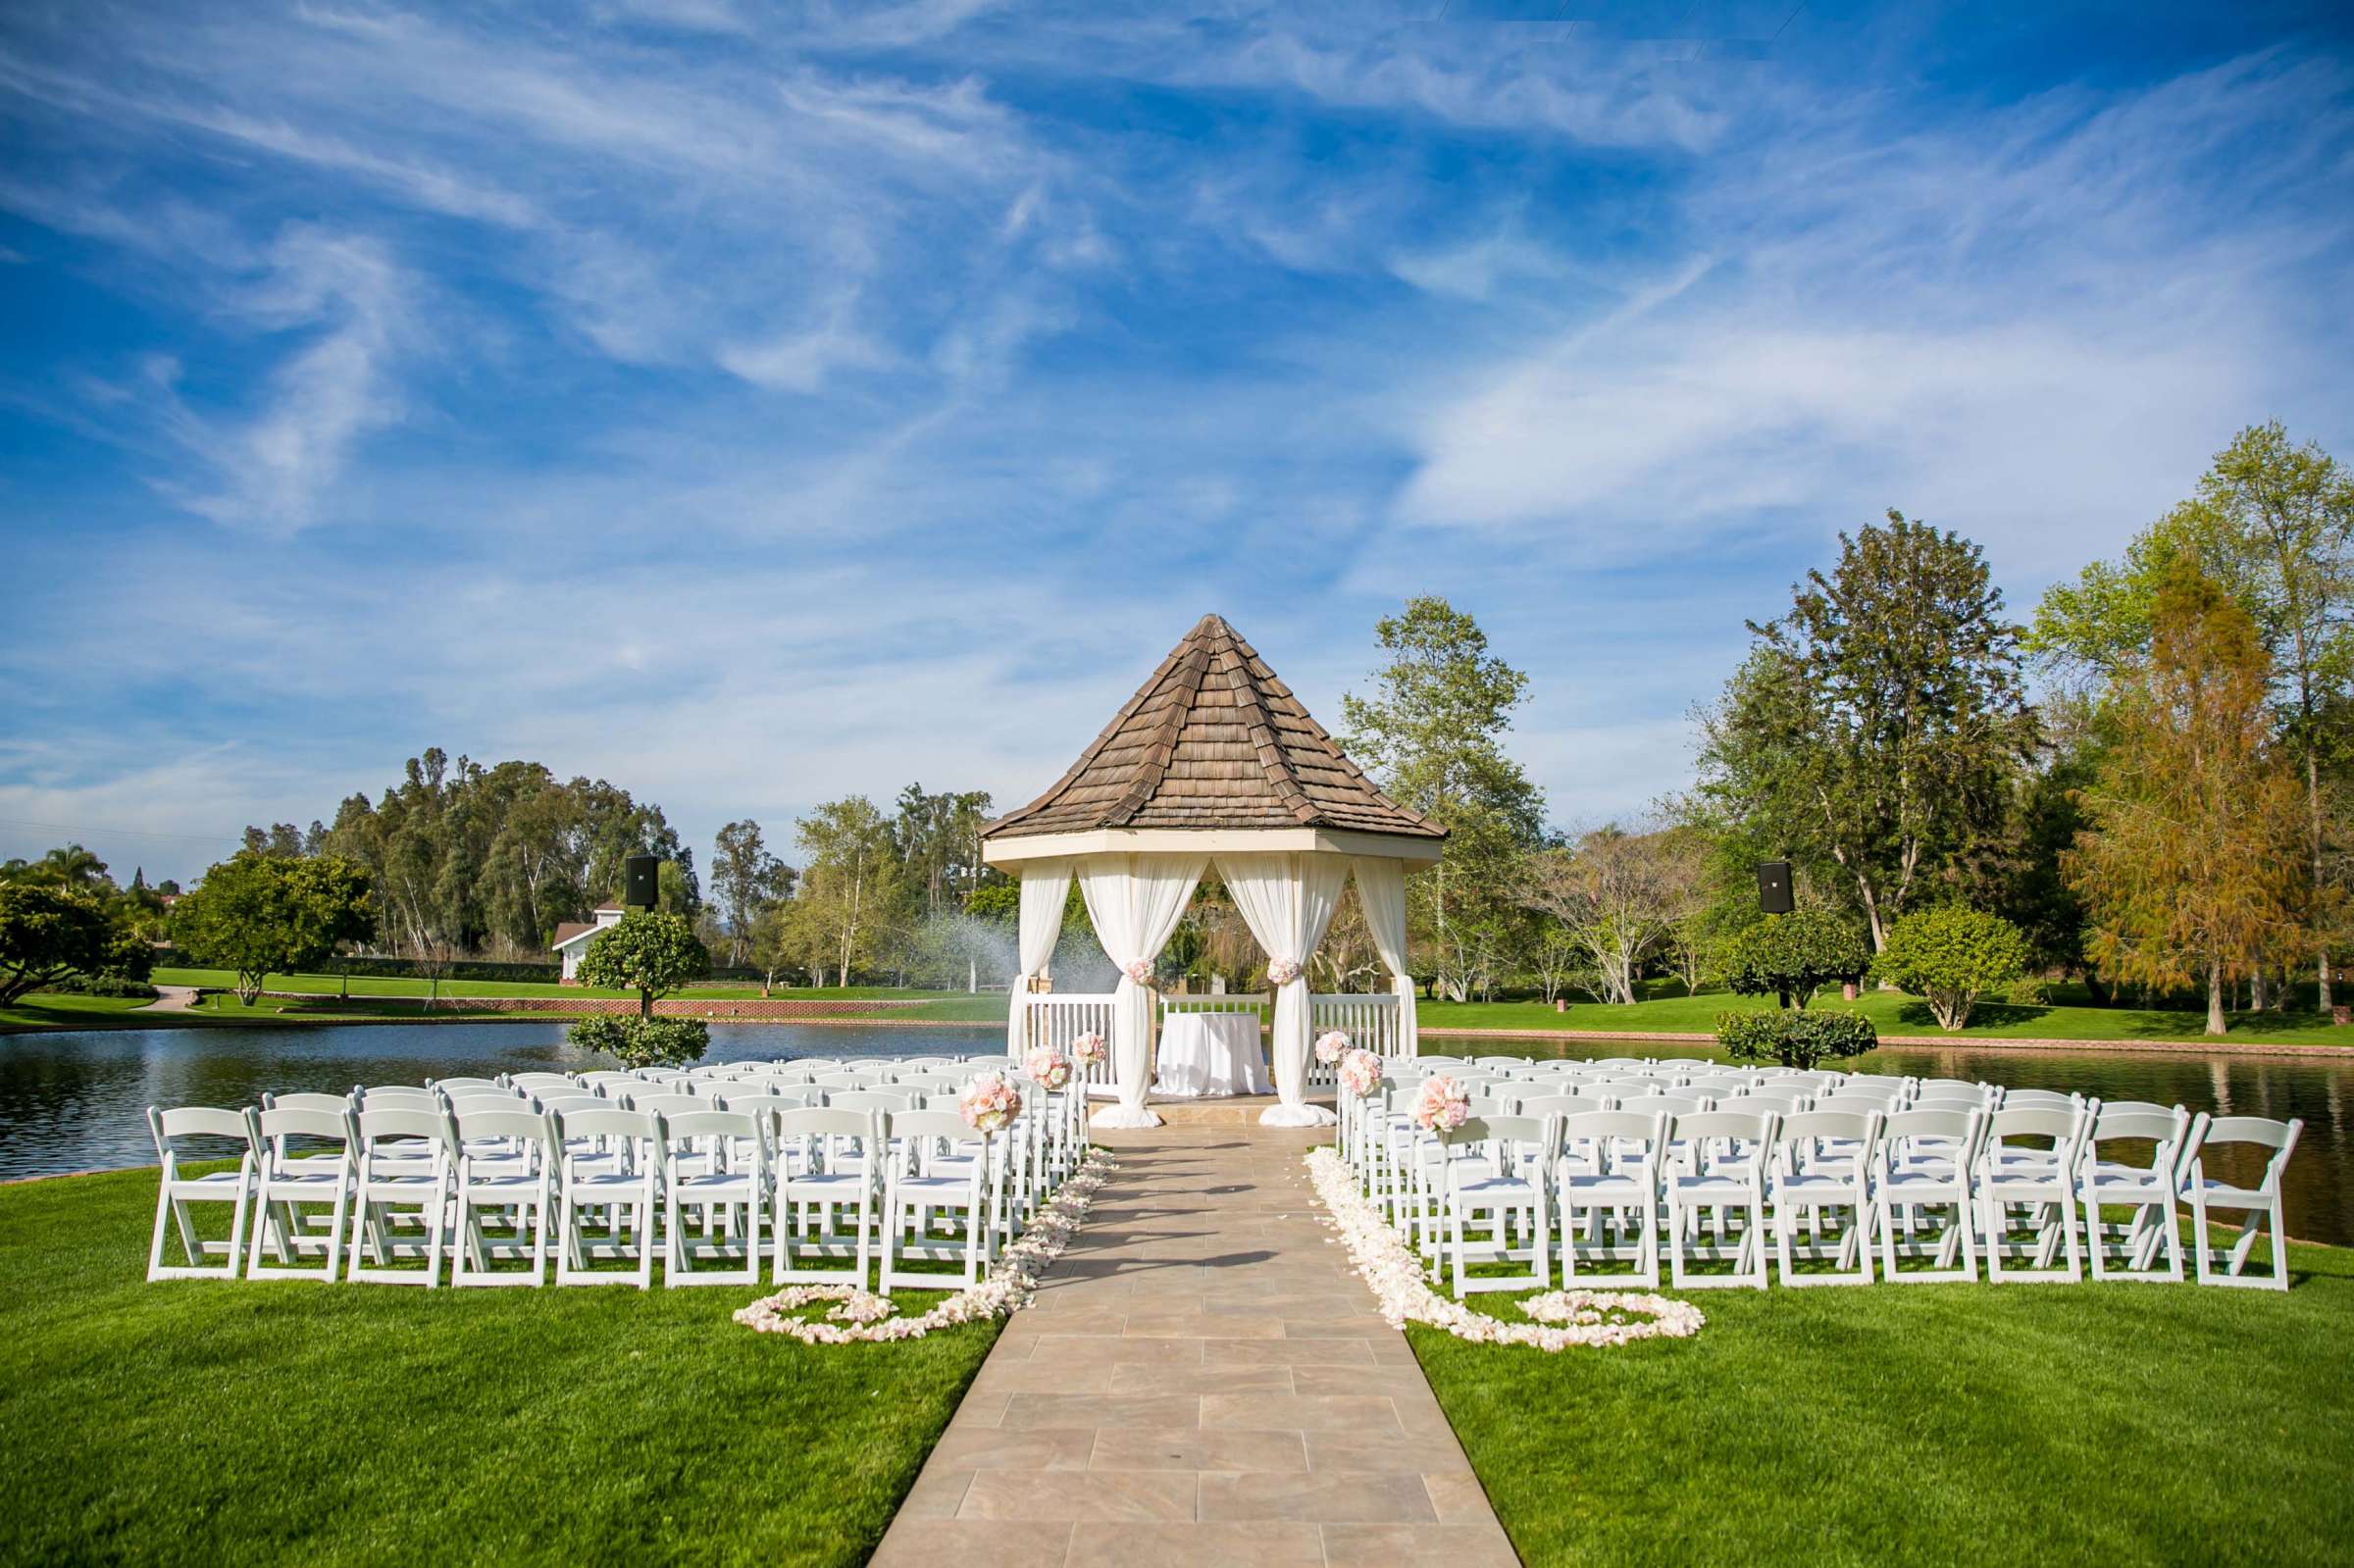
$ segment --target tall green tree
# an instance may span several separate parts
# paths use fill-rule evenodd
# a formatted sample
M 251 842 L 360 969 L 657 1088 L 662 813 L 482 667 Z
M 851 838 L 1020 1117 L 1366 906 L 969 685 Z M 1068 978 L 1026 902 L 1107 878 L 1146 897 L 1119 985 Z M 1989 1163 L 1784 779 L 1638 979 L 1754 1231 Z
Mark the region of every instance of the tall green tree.
M 795 824 L 804 862 L 792 921 L 813 970 L 833 969 L 844 986 L 858 967 L 876 958 L 884 938 L 899 921 L 908 891 L 890 822 L 866 796 L 852 796 L 823 804 Z
M 85 887 L 27 880 L 0 881 L 0 1005 L 6 1005 L 77 973 L 94 973 L 104 965 L 114 930 L 101 897 Z
M 174 909 L 177 941 L 200 964 L 232 970 L 239 1000 L 249 1007 L 258 996 L 267 975 L 315 967 L 333 956 L 341 943 L 367 941 L 376 929 L 371 881 L 364 870 L 335 856 L 289 857 L 265 849 L 248 848 L 208 870 L 201 884 Z
M 1795 585 L 1790 613 L 1771 623 L 1751 623 L 1753 651 L 1716 705 L 1702 712 L 1701 791 L 1757 838 L 1774 842 L 1853 902 L 1878 951 L 1890 924 L 1924 885 L 1942 879 L 2000 828 L 2007 786 L 2034 748 L 2036 718 L 2026 700 L 2018 640 L 1978 546 L 1950 531 L 1941 531 L 1889 511 L 1887 525 L 1841 535 L 1838 563 Z
M 2332 932 L 2343 896 L 2337 781 L 2354 759 L 2354 714 L 2338 699 L 2354 682 L 2354 476 L 2314 443 L 2296 444 L 2277 421 L 2242 430 L 2216 458 L 2194 493 L 2129 543 L 2121 562 L 2087 565 L 2075 581 L 2050 589 L 2036 611 L 2030 643 L 2057 671 L 2087 684 L 2149 653 L 2156 606 L 2180 562 L 2187 561 L 2250 615 L 2271 663 L 2277 725 L 2303 781 L 2305 859 L 2313 903 L 2305 922 L 2316 934 Z M 2332 1001 L 2332 951 L 2324 936 L 2315 955 L 2322 1006 Z
M 1409 598 L 1402 614 L 1376 622 L 1376 638 L 1387 661 L 1373 672 L 1371 694 L 1344 696 L 1345 749 L 1398 802 L 1450 831 L 1445 857 L 1431 872 L 1408 880 L 1409 912 L 1443 992 L 1459 1000 L 1493 972 L 1506 945 L 1502 934 L 1519 920 L 1519 883 L 1524 856 L 1543 843 L 1544 796 L 1503 746 L 1514 709 L 1524 700 L 1527 677 L 1489 651 L 1488 639 L 1472 617 L 1438 596 Z
M 762 830 L 756 821 L 746 819 L 725 825 L 716 835 L 712 865 L 712 889 L 725 928 L 730 965 L 741 963 L 766 911 L 791 896 L 797 872 L 767 850 Z
M 988 791 L 928 793 L 919 783 L 906 785 L 897 799 L 892 825 L 893 838 L 908 882 L 920 892 L 928 915 L 961 906 L 983 877 L 979 832 L 991 815 L 992 798 Z
M 2168 987 L 2204 981 L 2208 1005 L 2207 1033 L 2225 1034 L 2225 988 L 2304 939 L 2298 917 L 2304 905 L 2301 788 L 2279 749 L 2267 698 L 2271 665 L 2255 626 L 2225 588 L 2185 561 L 2157 597 L 2150 655 L 2122 661 L 2105 699 L 2117 739 L 2081 799 L 2086 824 L 2067 861 L 2068 874 L 2093 919 L 2087 948 L 2104 973 L 2129 983 Z

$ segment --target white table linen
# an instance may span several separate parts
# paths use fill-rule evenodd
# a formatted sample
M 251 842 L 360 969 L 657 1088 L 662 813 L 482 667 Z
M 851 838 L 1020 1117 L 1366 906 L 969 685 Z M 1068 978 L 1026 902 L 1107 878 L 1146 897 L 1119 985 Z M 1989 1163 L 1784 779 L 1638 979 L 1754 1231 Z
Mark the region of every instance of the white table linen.
M 1174 1014 L 1165 1019 L 1158 1048 L 1154 1092 L 1173 1097 L 1199 1097 L 1271 1093 L 1273 1086 L 1261 1048 L 1259 1023 L 1256 1014 Z

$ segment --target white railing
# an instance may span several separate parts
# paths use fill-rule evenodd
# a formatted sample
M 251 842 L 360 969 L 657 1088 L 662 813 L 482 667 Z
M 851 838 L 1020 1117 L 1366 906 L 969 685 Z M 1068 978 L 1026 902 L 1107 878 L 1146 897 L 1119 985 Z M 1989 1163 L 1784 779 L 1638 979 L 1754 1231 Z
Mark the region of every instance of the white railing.
M 1106 1046 L 1104 1062 L 1079 1075 L 1088 1091 L 1108 1094 L 1114 1087 L 1114 1072 L 1110 1054 L 1113 1032 L 1113 996 L 1109 994 L 1054 993 L 1016 994 L 1012 1001 L 1023 1013 L 1022 1052 L 1047 1043 L 1068 1056 L 1072 1039 L 1090 1032 L 1102 1036 Z
M 1348 1034 L 1353 1043 L 1386 1057 L 1402 1054 L 1399 997 L 1394 992 L 1311 994 L 1310 1002 L 1310 1040 L 1333 1029 Z M 1310 1087 L 1329 1087 L 1335 1083 L 1335 1068 L 1316 1062 L 1311 1049 L 1307 1078 Z

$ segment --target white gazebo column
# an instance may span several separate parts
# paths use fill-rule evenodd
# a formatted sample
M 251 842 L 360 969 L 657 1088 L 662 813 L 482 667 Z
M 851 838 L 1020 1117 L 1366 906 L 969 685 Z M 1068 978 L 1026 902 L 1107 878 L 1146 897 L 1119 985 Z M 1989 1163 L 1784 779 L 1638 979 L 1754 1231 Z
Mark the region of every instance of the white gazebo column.
M 1279 1103 L 1261 1114 L 1261 1126 L 1309 1127 L 1329 1125 L 1336 1119 L 1330 1111 L 1308 1103 L 1305 1097 L 1311 1009 L 1305 966 L 1325 935 L 1346 884 L 1350 864 L 1345 857 L 1319 853 L 1220 855 L 1218 869 L 1236 907 L 1273 965 L 1289 968 L 1289 977 L 1276 986 L 1271 1053 Z
M 1075 861 L 1078 885 L 1100 942 L 1120 974 L 1113 1004 L 1113 1062 L 1118 1103 L 1096 1111 L 1094 1125 L 1116 1129 L 1152 1128 L 1162 1123 L 1146 1105 L 1151 1079 L 1150 1052 L 1152 1018 L 1151 991 L 1128 973 L 1132 966 L 1151 968 L 1182 918 L 1207 859 L 1203 854 L 1090 854 Z
M 1019 924 L 1017 938 L 1017 973 L 1009 987 L 1007 1055 L 1018 1060 L 1027 1046 L 1025 1032 L 1033 982 L 1046 972 L 1057 942 L 1071 880 L 1069 861 L 1049 859 L 1023 863 L 1020 868 Z
M 1380 956 L 1391 975 L 1399 1012 L 1399 1053 L 1409 1058 L 1418 1054 L 1415 983 L 1408 973 L 1404 862 L 1392 858 L 1355 857 L 1352 862 L 1360 907 Z

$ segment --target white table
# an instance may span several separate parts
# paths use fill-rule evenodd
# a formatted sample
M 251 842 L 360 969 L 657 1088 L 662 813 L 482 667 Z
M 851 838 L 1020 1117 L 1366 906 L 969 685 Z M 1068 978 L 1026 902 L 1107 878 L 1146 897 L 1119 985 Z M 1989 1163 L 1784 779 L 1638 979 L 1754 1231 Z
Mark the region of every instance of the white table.
M 1259 1017 L 1256 1013 L 1170 1013 L 1160 1035 L 1153 1091 L 1170 1097 L 1196 1097 L 1272 1093 L 1273 1087 L 1261 1047 Z

